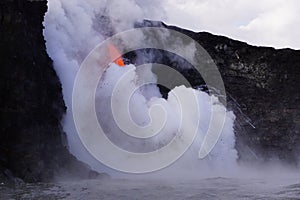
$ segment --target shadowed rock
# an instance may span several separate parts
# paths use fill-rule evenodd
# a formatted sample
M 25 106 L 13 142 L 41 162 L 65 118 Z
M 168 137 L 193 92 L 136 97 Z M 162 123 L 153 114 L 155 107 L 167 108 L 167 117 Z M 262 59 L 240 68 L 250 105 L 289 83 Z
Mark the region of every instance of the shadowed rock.
M 73 156 L 68 151 L 65 143 L 63 143 L 65 135 L 62 130 L 61 124 L 61 120 L 66 108 L 62 96 L 61 85 L 57 76 L 53 68 L 51 59 L 47 55 L 44 39 L 42 33 L 43 28 L 42 24 L 44 15 L 47 9 L 46 1 L 6 0 L 0 2 L 0 53 L 1 57 L 0 62 L 0 91 L 1 95 L 0 104 L 1 115 L 0 148 L 0 179 L 11 180 L 14 182 L 19 179 L 13 177 L 18 177 L 29 182 L 46 181 L 50 181 L 58 177 L 62 177 L 69 179 L 100 178 L 102 175 L 92 170 L 85 164 L 80 162 Z

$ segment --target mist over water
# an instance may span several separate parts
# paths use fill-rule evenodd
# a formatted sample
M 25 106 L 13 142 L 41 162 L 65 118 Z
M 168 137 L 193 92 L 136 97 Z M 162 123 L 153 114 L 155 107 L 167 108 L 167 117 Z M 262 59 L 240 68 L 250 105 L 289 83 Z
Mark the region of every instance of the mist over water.
M 164 108 L 167 119 L 165 125 L 157 136 L 146 139 L 139 139 L 126 135 L 115 122 L 111 107 L 111 99 L 114 88 L 121 78 L 123 88 L 136 88 L 139 81 L 150 80 L 155 83 L 156 77 L 149 68 L 141 68 L 132 64 L 120 67 L 112 63 L 107 69 L 98 86 L 95 101 L 98 120 L 110 140 L 118 146 L 128 151 L 137 152 L 148 152 L 158 149 L 171 141 L 174 135 L 179 134 L 180 107 L 173 92 L 183 96 L 193 92 L 197 97 L 200 116 L 189 115 L 191 123 L 189 127 L 181 127 L 185 131 L 194 126 L 197 130 L 197 135 L 192 145 L 178 161 L 166 168 L 150 175 L 152 177 L 159 177 L 180 178 L 184 177 L 194 179 L 198 177 L 239 176 L 244 175 L 249 172 L 250 176 L 260 176 L 264 174 L 256 173 L 256 169 L 241 168 L 237 162 L 237 152 L 234 147 L 235 143 L 234 126 L 235 114 L 230 111 L 226 111 L 224 128 L 217 144 L 205 159 L 199 159 L 199 150 L 210 123 L 212 112 L 224 111 L 225 107 L 219 102 L 218 98 L 201 91 L 181 86 L 172 89 L 167 99 L 163 99 L 157 86 L 153 84 L 138 88 L 131 97 L 129 104 L 130 116 L 137 125 L 144 126 L 150 123 L 149 113 L 151 106 L 158 105 Z M 133 28 L 135 22 L 145 19 L 163 19 L 167 17 L 163 9 L 159 9 L 159 1 L 143 1 L 135 0 L 118 1 L 92 0 L 88 1 L 80 0 L 67 1 L 61 0 L 52 0 L 47 2 L 49 8 L 44 20 L 44 36 L 46 40 L 47 52 L 54 62 L 54 66 L 62 84 L 64 100 L 68 109 L 62 123 L 67 135 L 69 150 L 79 159 L 89 164 L 92 168 L 101 172 L 106 172 L 117 177 L 133 177 L 127 174 L 123 174 L 101 164 L 90 155 L 81 142 L 78 135 L 74 124 L 72 110 L 72 94 L 75 77 L 83 61 L 93 48 L 112 34 Z M 275 174 L 279 171 L 283 172 L 287 168 L 279 167 L 271 174 Z M 121 107 L 126 105 L 121 97 L 117 105 Z M 119 91 L 119 97 L 126 96 L 127 90 Z M 193 48 L 191 47 L 191 56 L 193 56 Z M 178 44 L 179 49 L 182 44 Z M 133 37 L 142 37 L 138 35 Z M 199 119 L 199 127 L 197 121 Z

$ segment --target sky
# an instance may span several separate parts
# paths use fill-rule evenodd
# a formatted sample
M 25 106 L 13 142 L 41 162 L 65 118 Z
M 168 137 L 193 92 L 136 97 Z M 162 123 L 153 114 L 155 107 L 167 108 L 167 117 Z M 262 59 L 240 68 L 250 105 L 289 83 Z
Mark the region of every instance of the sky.
M 214 34 L 227 36 L 231 38 L 243 41 L 253 45 L 262 46 L 269 46 L 277 48 L 287 48 L 300 49 L 300 0 L 166 0 L 161 2 L 164 11 L 164 15 L 151 15 L 152 19 L 162 20 L 168 24 L 177 26 L 198 32 L 199 31 L 207 31 Z

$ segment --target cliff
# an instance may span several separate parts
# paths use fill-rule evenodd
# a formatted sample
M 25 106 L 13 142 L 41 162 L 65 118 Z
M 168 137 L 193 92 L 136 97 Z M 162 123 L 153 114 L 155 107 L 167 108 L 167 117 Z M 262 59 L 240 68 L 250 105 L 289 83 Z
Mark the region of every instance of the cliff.
M 284 49 L 276 49 L 268 47 L 262 47 L 252 46 L 240 41 L 233 40 L 223 36 L 218 36 L 205 32 L 201 32 L 197 33 L 174 26 L 169 26 L 161 22 L 155 22 L 146 20 L 142 23 L 137 23 L 136 27 L 162 27 L 178 31 L 187 35 L 199 43 L 209 54 L 217 66 L 223 79 L 226 90 L 227 97 L 228 109 L 233 110 L 237 118 L 235 123 L 236 147 L 238 151 L 240 161 L 250 162 L 281 161 L 289 163 L 293 165 L 298 165 L 300 148 L 300 50 Z M 151 61 L 153 61 L 171 66 L 181 72 L 189 81 L 192 86 L 196 88 L 205 84 L 201 76 L 198 72 L 192 69 L 184 70 L 178 65 L 191 65 L 179 57 L 175 63 L 172 53 L 156 51 L 151 52 L 155 55 Z M 165 97 L 168 90 L 161 86 L 161 90 Z M 134 60 L 134 54 L 128 54 L 127 56 Z M 157 77 L 166 79 L 171 77 Z
M 58 176 L 68 178 L 84 178 L 99 177 L 99 175 L 69 153 L 64 140 L 64 135 L 60 122 L 66 109 L 63 101 L 60 82 L 53 68 L 52 63 L 46 52 L 45 43 L 42 33 L 43 16 L 47 9 L 46 1 L 5 0 L 0 2 L 0 65 L 1 120 L 0 143 L 0 180 L 20 181 L 17 177 L 29 182 L 44 181 L 49 181 Z M 209 53 L 219 68 L 225 84 L 229 109 L 233 110 L 237 117 L 235 126 L 236 136 L 236 146 L 241 161 L 262 161 L 278 159 L 294 164 L 298 164 L 300 144 L 300 51 L 285 49 L 276 50 L 271 48 L 253 46 L 224 37 L 213 35 L 205 32 L 197 33 L 155 22 L 154 25 L 177 30 L 188 35 L 200 43 Z M 164 56 L 161 62 L 172 66 L 180 70 L 188 79 L 194 88 L 204 84 L 200 75 L 191 70 L 184 70 L 177 68 L 177 64 L 168 59 L 171 55 L 165 52 L 160 52 Z M 153 26 L 152 22 L 146 21 L 141 26 Z M 168 91 L 164 88 L 160 89 L 166 95 Z M 130 59 L 134 60 L 134 55 L 127 55 Z
M 17 182 L 20 181 L 17 177 L 29 182 L 46 181 L 50 181 L 57 177 L 68 179 L 85 178 L 97 177 L 99 174 L 93 171 L 86 165 L 76 160 L 76 158 L 69 153 L 63 141 L 64 135 L 61 125 L 61 121 L 66 108 L 62 96 L 61 86 L 58 78 L 53 68 L 52 63 L 46 52 L 45 42 L 42 33 L 43 28 L 42 24 L 44 15 L 47 9 L 47 1 L 4 0 L 0 2 L 0 53 L 1 57 L 0 62 L 0 89 L 1 101 L 0 105 L 1 115 L 0 150 L 0 180 L 4 180 Z

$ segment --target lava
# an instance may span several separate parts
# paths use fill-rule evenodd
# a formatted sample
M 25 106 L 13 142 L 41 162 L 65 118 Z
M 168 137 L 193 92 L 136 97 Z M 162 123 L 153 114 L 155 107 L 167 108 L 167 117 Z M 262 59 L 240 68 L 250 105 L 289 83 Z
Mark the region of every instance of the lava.
M 123 59 L 117 48 L 113 45 L 111 44 L 110 43 L 108 47 L 109 49 L 110 56 L 113 60 L 116 56 L 118 58 L 114 60 L 114 63 L 121 67 L 125 66 Z

